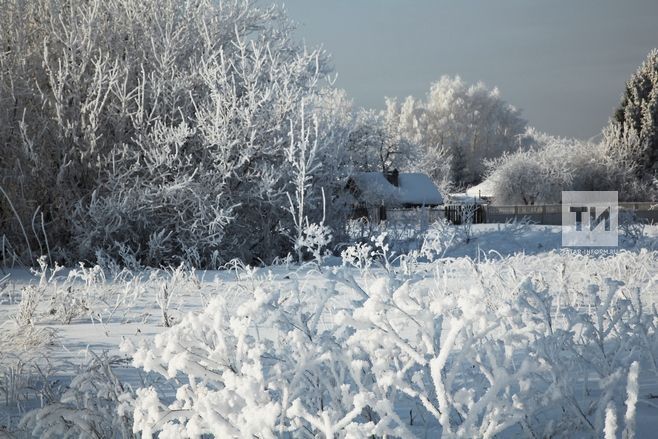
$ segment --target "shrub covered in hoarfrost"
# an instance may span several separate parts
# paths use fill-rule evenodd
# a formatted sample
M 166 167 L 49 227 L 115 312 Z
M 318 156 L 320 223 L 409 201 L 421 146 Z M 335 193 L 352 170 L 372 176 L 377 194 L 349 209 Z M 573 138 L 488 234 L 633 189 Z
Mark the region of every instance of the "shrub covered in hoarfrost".
M 326 275 L 327 284 L 320 289 L 304 287 L 303 280 L 284 291 L 275 289 L 273 283 L 264 282 L 238 307 L 216 297 L 200 314 L 188 314 L 181 322 L 157 336 L 153 342 L 136 345 L 126 339 L 122 349 L 131 354 L 135 365 L 176 381 L 177 391 L 173 402 L 155 386 L 138 390 L 135 404 L 133 432 L 173 437 L 213 434 L 219 437 L 317 437 L 363 437 L 378 436 L 413 437 L 431 432 L 449 437 L 493 437 L 501 433 L 545 437 L 579 432 L 596 437 L 613 431 L 631 435 L 635 427 L 635 407 L 638 402 L 637 377 L 646 362 L 654 364 L 658 354 L 657 315 L 641 292 L 651 284 L 651 276 L 642 270 L 655 264 L 655 254 L 622 254 L 595 263 L 585 258 L 553 254 L 559 267 L 551 278 L 532 273 L 531 258 L 490 261 L 463 265 L 467 260 L 437 261 L 433 278 L 419 272 L 408 273 L 388 265 L 387 270 L 369 269 L 373 251 L 371 246 L 356 264 L 352 252 L 344 255 L 361 270 L 341 266 Z M 444 278 L 454 264 L 462 264 L 461 270 L 470 270 L 470 285 L 459 291 L 447 288 Z M 570 264 L 588 270 L 605 269 L 623 281 L 594 275 L 568 279 L 565 267 Z M 372 245 L 386 247 L 383 240 Z
M 430 226 L 423 240 L 420 252 L 421 255 L 432 261 L 436 258 L 444 256 L 447 251 L 460 242 L 459 235 L 460 228 L 444 218 L 441 218 Z
M 88 365 L 75 377 L 61 396 L 59 400 L 32 411 L 23 417 L 20 427 L 30 432 L 34 437 L 49 438 L 73 437 L 108 438 L 120 438 L 125 439 L 134 437 L 131 430 L 133 413 L 132 406 L 133 397 L 132 389 L 122 384 L 113 371 L 112 366 L 117 360 L 105 356 L 95 356 Z
M 173 403 L 165 405 L 154 387 L 137 391 L 134 431 L 149 435 L 161 429 L 161 437 L 179 437 L 212 434 L 218 437 L 270 437 L 291 432 L 312 431 L 322 432 L 327 438 L 348 427 L 356 431 L 352 421 L 360 414 L 365 400 L 349 377 L 354 372 L 346 366 L 339 341 L 329 332 L 320 330 L 320 317 L 328 296 L 313 309 L 297 297 L 284 296 L 277 292 L 257 290 L 248 301 L 233 311 L 222 298 L 215 298 L 201 315 L 189 314 L 178 324 L 156 337 L 152 345 L 135 346 L 126 340 L 121 348 L 133 355 L 134 364 L 173 379 L 184 375 L 186 383 L 179 386 Z
M 325 81 L 330 70 L 324 51 L 307 48 L 293 38 L 292 26 L 283 9 L 250 0 L 211 1 L 143 0 L 92 0 L 81 3 L 63 0 L 3 1 L 0 64 L 0 143 L 5 145 L 0 166 L 3 178 L 0 196 L 0 223 L 12 249 L 30 259 L 37 246 L 69 261 L 92 260 L 98 250 L 126 265 L 133 261 L 152 266 L 188 262 L 197 267 L 211 266 L 215 252 L 225 261 L 235 257 L 267 260 L 286 253 L 292 246 L 277 231 L 291 223 L 285 212 L 292 168 L 285 151 L 315 119 L 318 127 L 309 140 L 318 142 L 317 161 L 324 166 L 314 168 L 307 206 L 312 222 L 321 185 L 334 200 L 341 154 L 350 121 L 347 99 Z M 24 231 L 31 221 L 33 235 Z

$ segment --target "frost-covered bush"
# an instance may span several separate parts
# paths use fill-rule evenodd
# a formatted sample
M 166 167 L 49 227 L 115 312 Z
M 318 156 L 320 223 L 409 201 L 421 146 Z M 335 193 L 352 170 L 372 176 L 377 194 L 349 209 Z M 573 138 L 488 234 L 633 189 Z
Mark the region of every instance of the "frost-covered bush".
M 302 236 L 296 244 L 300 248 L 310 253 L 315 261 L 319 264 L 321 263 L 327 247 L 332 241 L 333 236 L 332 231 L 329 227 L 322 223 L 318 224 L 312 223 L 306 225 L 302 232 Z
M 22 327 L 32 326 L 38 324 L 57 322 L 63 324 L 71 324 L 82 319 L 87 319 L 92 323 L 108 323 L 115 317 L 120 309 L 123 317 L 130 313 L 132 307 L 145 293 L 146 285 L 153 286 L 154 295 L 153 302 L 158 304 L 160 287 L 155 280 L 174 277 L 178 270 L 155 270 L 150 272 L 152 279 L 145 275 L 136 275 L 126 270 L 116 270 L 108 276 L 99 265 L 86 266 L 82 263 L 75 269 L 71 269 L 65 274 L 63 267 L 56 264 L 52 267 L 48 265 L 46 256 L 37 259 L 41 267 L 37 270 L 32 270 L 34 279 L 20 289 L 21 298 L 13 317 L 17 324 Z M 181 276 L 186 282 L 194 279 L 193 270 L 185 270 Z
M 381 266 L 387 270 L 391 270 L 391 265 L 395 251 L 391 252 L 389 246 L 389 242 L 387 238 L 387 232 L 382 232 L 375 236 L 370 237 L 370 242 L 365 241 L 361 241 L 349 246 L 341 252 L 343 266 L 351 266 L 357 268 L 362 272 L 366 271 L 372 266 L 373 262 L 377 262 Z
M 646 224 L 645 220 L 638 218 L 634 212 L 622 210 L 619 214 L 618 225 L 622 240 L 633 245 L 640 243 L 645 236 L 645 228 Z
M 219 264 L 237 256 L 247 261 L 284 255 L 292 246 L 278 231 L 290 225 L 286 213 L 290 168 L 284 157 L 291 135 L 298 136 L 301 118 L 310 126 L 314 113 L 319 119 L 319 160 L 328 164 L 317 171 L 311 195 L 319 198 L 321 185 L 333 195 L 337 181 L 333 175 L 342 162 L 340 150 L 348 121 L 329 105 L 342 99 L 323 81 L 329 71 L 323 51 L 307 49 L 292 38 L 292 26 L 280 8 L 258 5 L 249 0 L 212 1 L 204 0 L 89 1 L 81 4 L 63 0 L 7 1 L 2 3 L 0 46 L 0 142 L 5 146 L 1 166 L 5 196 L 0 196 L 0 228 L 13 247 L 27 256 L 30 248 L 51 247 L 53 256 L 73 262 L 94 259 L 97 249 L 120 262 L 128 258 L 146 266 L 177 265 L 183 261 L 198 267 Z M 313 208 L 309 206 L 309 217 L 315 222 Z
M 342 323 L 354 325 L 356 331 L 348 338 L 347 345 L 365 357 L 376 381 L 377 397 L 384 398 L 389 395 L 391 406 L 414 406 L 418 417 L 429 416 L 435 419 L 428 424 L 441 425 L 444 436 L 471 437 L 490 437 L 520 421 L 530 410 L 520 402 L 530 399 L 539 390 L 531 385 L 531 375 L 543 373 L 537 361 L 530 356 L 524 360 L 515 361 L 515 349 L 523 349 L 523 336 L 513 331 L 512 312 L 501 314 L 491 312 L 477 290 L 466 292 L 460 298 L 452 297 L 443 300 L 403 284 L 396 288 L 378 281 L 369 291 L 370 295 L 361 308 L 357 308 L 351 317 L 343 315 Z
M 372 256 L 373 248 L 368 242 L 358 242 L 353 245 L 349 246 L 341 252 L 341 257 L 344 264 L 348 264 L 362 270 L 369 268 L 372 263 Z
M 559 203 L 561 199 L 561 192 L 566 190 L 587 191 L 618 191 L 621 200 L 644 198 L 648 194 L 634 176 L 635 168 L 630 159 L 632 150 L 611 146 L 607 140 L 597 143 L 557 138 L 529 130 L 527 135 L 535 140 L 533 149 L 506 154 L 488 163 L 488 178 L 492 183 L 495 202 L 504 205 L 523 204 L 527 205 Z
M 34 401 L 39 400 L 46 402 L 50 401 L 60 393 L 59 387 L 53 376 L 57 370 L 50 362 L 46 352 L 58 339 L 56 330 L 46 326 L 32 324 L 21 324 L 15 320 L 8 320 L 0 324 L 0 331 L 2 335 L 0 339 L 0 420 L 2 424 L 0 431 L 10 432 L 16 426 L 21 415 L 31 408 Z
M 198 286 L 195 270 L 186 268 L 182 263 L 179 267 L 175 268 L 170 267 L 162 272 L 158 271 L 152 272 L 149 279 L 149 284 L 154 284 L 155 290 L 155 299 L 161 313 L 161 321 L 163 326 L 170 327 L 174 318 L 170 313 L 170 307 L 174 298 L 187 288 Z
M 432 261 L 437 258 L 443 257 L 447 251 L 455 245 L 459 244 L 459 228 L 451 223 L 446 218 L 441 218 L 430 226 L 424 238 L 420 252 L 421 255 Z
M 26 414 L 22 419 L 19 427 L 29 433 L 32 437 L 49 438 L 89 437 L 98 438 L 117 438 L 126 439 L 136 437 L 132 432 L 132 407 L 134 396 L 132 390 L 119 381 L 112 368 L 119 360 L 105 356 L 95 356 L 90 362 L 72 381 L 58 399 Z
M 369 298 L 354 311 L 341 314 L 340 323 L 356 328 L 345 344 L 358 350 L 352 356 L 369 359 L 368 367 L 379 384 L 381 395 L 398 395 L 392 406 L 415 406 L 404 399 L 410 398 L 440 424 L 444 435 L 462 437 L 491 437 L 511 428 L 522 429 L 533 436 L 549 436 L 572 433 L 578 430 L 594 435 L 601 435 L 605 428 L 605 409 L 611 404 L 633 413 L 636 399 L 626 392 L 627 383 L 632 388 L 633 377 L 628 378 L 625 371 L 641 358 L 651 361 L 656 347 L 648 349 L 649 356 L 641 354 L 647 345 L 637 334 L 649 334 L 654 343 L 657 336 L 654 330 L 656 315 L 646 316 L 639 296 L 630 301 L 620 282 L 604 279 L 585 287 L 586 306 L 572 307 L 559 304 L 555 315 L 554 293 L 541 278 L 525 277 L 510 292 L 490 291 L 496 287 L 482 279 L 481 286 L 452 295 L 430 294 L 412 283 L 399 284 L 378 280 L 367 290 Z M 474 265 L 476 278 L 484 276 L 482 270 Z M 550 413 L 551 422 L 546 423 L 545 413 Z M 630 416 L 627 427 L 632 431 L 632 420 Z
M 311 306 L 303 297 L 285 296 L 278 292 L 256 290 L 245 303 L 233 310 L 221 297 L 213 299 L 205 311 L 197 315 L 189 314 L 178 324 L 155 338 L 154 343 L 138 346 L 126 341 L 121 348 L 132 354 L 135 365 L 161 374 L 168 378 L 185 377 L 185 384 L 179 385 L 174 402 L 164 403 L 154 387 L 137 390 L 133 431 L 148 436 L 160 430 L 160 437 L 178 437 L 192 435 L 212 434 L 218 437 L 247 436 L 274 437 L 278 435 L 321 434 L 328 438 L 345 431 L 358 432 L 360 427 L 353 422 L 364 406 L 364 398 L 355 387 L 350 387 L 348 375 L 361 373 L 346 367 L 340 345 L 331 333 L 321 329 L 320 318 L 332 290 L 325 291 L 316 306 Z
M 569 181 L 556 180 L 549 180 L 549 176 L 544 174 L 544 169 L 532 151 L 523 151 L 510 155 L 506 155 L 499 159 L 494 171 L 489 177 L 493 182 L 493 192 L 497 204 L 508 205 L 520 204 L 529 205 L 537 203 L 548 203 L 560 201 L 556 197 L 557 193 L 555 187 L 561 190 L 567 185 Z
M 15 316 L 15 320 L 20 326 L 24 326 L 36 323 L 37 317 L 37 309 L 43 297 L 43 290 L 37 286 L 33 285 L 25 286 L 21 291 L 21 299 L 18 310 Z
M 390 256 L 400 257 L 418 252 L 426 235 L 431 228 L 431 221 L 435 218 L 441 218 L 442 212 L 436 209 L 419 208 L 411 210 L 389 211 L 386 220 L 380 221 L 371 221 L 366 218 L 353 219 L 346 222 L 343 227 L 346 235 L 343 246 L 349 246 L 354 243 L 362 243 L 371 242 L 383 234 L 386 234 L 386 242 L 389 247 Z
M 56 295 L 52 297 L 49 309 L 49 314 L 63 324 L 71 324 L 74 319 L 83 315 L 88 314 L 90 310 L 89 305 L 80 291 L 70 286 L 65 289 L 59 291 Z
M 422 243 L 419 254 L 431 261 L 442 258 L 451 250 L 463 244 L 468 244 L 478 237 L 474 228 L 473 229 L 474 220 L 478 207 L 476 204 L 465 204 L 460 206 L 460 224 L 454 224 L 443 217 L 431 224 L 422 238 Z M 512 223 L 507 223 L 504 229 L 508 239 L 512 238 L 522 232 L 522 226 Z
M 633 435 L 636 405 L 645 397 L 638 392 L 638 373 L 658 359 L 658 317 L 647 292 L 652 284 L 656 253 L 622 253 L 603 260 L 554 253 L 542 258 L 522 257 L 476 261 L 465 259 L 438 260 L 423 270 L 409 271 L 387 263 L 384 237 L 345 253 L 346 266 L 332 269 L 321 289 L 310 287 L 303 279 L 286 281 L 290 288 L 280 289 L 271 282 L 271 274 L 259 283 L 247 275 L 247 285 L 253 285 L 239 305 L 216 296 L 200 314 L 190 314 L 149 342 L 124 341 L 123 350 L 132 355 L 135 365 L 168 378 L 177 390 L 173 401 L 163 387 L 139 388 L 134 407 L 134 432 L 171 437 L 191 435 L 241 436 L 344 437 L 441 435 L 448 437 L 494 437 L 500 434 L 546 437 L 579 434 L 598 437 L 613 431 Z M 448 277 L 461 272 L 461 283 L 454 285 Z M 371 262 L 380 258 L 384 271 Z M 556 270 L 546 270 L 547 263 L 556 265 Z M 536 273 L 540 264 L 546 276 Z M 603 271 L 613 277 L 597 276 Z
M 38 308 L 41 303 L 46 297 L 46 290 L 49 284 L 53 283 L 53 281 L 62 267 L 56 264 L 54 268 L 50 269 L 47 261 L 47 257 L 43 256 L 37 260 L 40 269 L 33 269 L 32 274 L 38 278 L 38 284 L 27 285 L 21 289 L 21 298 L 18 309 L 14 317 L 19 326 L 34 325 L 38 319 Z

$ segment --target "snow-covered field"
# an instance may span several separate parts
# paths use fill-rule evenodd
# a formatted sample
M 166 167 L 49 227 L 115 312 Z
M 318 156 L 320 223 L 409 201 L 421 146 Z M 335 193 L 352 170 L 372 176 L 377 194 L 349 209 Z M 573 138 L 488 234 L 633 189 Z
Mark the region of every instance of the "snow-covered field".
M 658 313 L 658 259 L 654 249 L 658 228 L 647 228 L 639 241 L 622 239 L 622 248 L 614 254 L 588 255 L 560 251 L 560 228 L 539 226 L 478 225 L 456 244 L 445 237 L 445 230 L 430 234 L 422 251 L 398 257 L 381 240 L 348 248 L 341 258 L 328 258 L 322 266 L 285 264 L 254 269 L 236 263 L 221 271 L 203 272 L 177 268 L 132 273 L 109 268 L 52 269 L 45 264 L 36 275 L 17 269 L 0 271 L 0 431 L 22 436 L 130 437 L 134 432 L 161 432 L 161 437 L 183 437 L 211 433 L 218 437 L 434 437 L 439 434 L 462 437 L 616 437 L 651 437 L 658 428 Z

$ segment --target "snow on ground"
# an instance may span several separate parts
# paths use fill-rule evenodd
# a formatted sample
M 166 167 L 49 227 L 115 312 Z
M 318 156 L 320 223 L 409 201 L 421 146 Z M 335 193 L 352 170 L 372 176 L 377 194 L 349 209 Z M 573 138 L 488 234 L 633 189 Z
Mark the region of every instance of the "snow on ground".
M 623 249 L 616 254 L 593 255 L 573 254 L 560 250 L 560 227 L 500 225 L 474 225 L 466 240 L 446 247 L 438 259 L 378 257 L 343 255 L 353 266 L 342 267 L 337 260 L 323 267 L 286 265 L 258 268 L 242 267 L 210 272 L 175 270 L 111 274 L 88 268 L 58 271 L 46 269 L 37 277 L 17 268 L 0 273 L 0 324 L 4 333 L 0 345 L 0 429 L 27 436 L 28 428 L 18 429 L 19 418 L 28 410 L 57 401 L 69 382 L 81 373 L 93 356 L 104 353 L 119 358 L 113 368 L 119 380 L 135 388 L 154 385 L 163 404 L 176 404 L 176 388 L 199 377 L 182 351 L 198 349 L 180 328 L 204 328 L 203 341 L 218 328 L 193 318 L 210 304 L 227 313 L 216 325 L 248 319 L 247 332 L 261 341 L 249 349 L 270 349 L 295 359 L 319 362 L 304 373 L 322 378 L 328 370 L 349 375 L 351 366 L 325 353 L 315 358 L 311 352 L 301 355 L 329 335 L 343 344 L 343 352 L 360 352 L 353 360 L 363 362 L 363 376 L 375 381 L 353 399 L 327 389 L 315 419 L 312 401 L 298 394 L 300 403 L 289 405 L 287 426 L 295 436 L 328 431 L 348 437 L 366 435 L 364 425 L 400 436 L 432 437 L 440 432 L 465 437 L 493 432 L 503 437 L 549 433 L 559 435 L 590 437 L 602 432 L 607 404 L 616 406 L 619 435 L 626 424 L 628 367 L 636 357 L 640 370 L 636 423 L 638 437 L 650 437 L 658 428 L 658 375 L 651 364 L 658 355 L 658 339 L 653 336 L 658 317 L 650 317 L 651 306 L 658 302 L 656 255 L 645 249 L 655 248 L 658 227 L 648 227 L 640 243 L 622 239 Z M 276 362 L 265 355 L 261 375 L 242 372 L 254 390 L 264 388 L 262 373 L 278 385 L 299 382 L 277 369 Z M 559 327 L 575 338 L 561 347 L 588 360 L 569 357 L 570 367 L 561 363 L 567 360 L 540 343 L 557 343 Z M 282 318 L 313 340 L 311 346 L 280 328 Z M 158 364 L 173 368 L 177 384 L 156 373 Z M 264 400 L 246 402 L 241 415 L 263 409 Z M 239 337 L 240 327 L 225 328 L 238 346 L 248 341 Z M 169 333 L 165 348 L 152 345 L 155 334 Z M 636 292 L 644 304 L 645 314 L 634 314 Z M 141 417 L 141 431 L 163 425 Z M 180 333 L 164 328 L 163 307 L 170 324 L 179 324 Z M 129 356 L 156 355 L 135 367 Z M 645 323 L 639 326 L 619 326 L 629 316 Z M 250 372 L 257 364 L 245 356 L 240 364 Z M 203 400 L 197 395 L 187 401 L 198 411 Z M 542 300 L 549 300 L 550 318 L 541 314 Z M 560 368 L 581 373 L 576 377 L 560 377 Z M 262 413 L 263 423 L 275 409 L 272 401 Z M 130 409 L 140 408 L 146 397 L 140 394 Z M 237 408 L 236 396 L 245 392 L 242 386 L 229 399 Z M 600 350 L 584 341 L 599 338 Z M 388 413 L 382 397 L 396 404 Z M 359 408 L 361 398 L 377 409 Z M 507 330 L 490 329 L 504 320 Z M 279 399 L 278 390 L 261 397 Z M 36 303 L 34 310 L 24 305 L 29 299 Z M 638 327 L 648 332 L 636 340 Z M 236 416 L 233 424 L 250 423 Z M 601 325 L 589 327 L 587 317 Z M 176 428 L 193 424 L 179 420 Z M 135 349 L 118 349 L 127 342 Z M 322 309 L 314 319 L 313 309 Z M 524 420 L 523 411 L 533 414 Z

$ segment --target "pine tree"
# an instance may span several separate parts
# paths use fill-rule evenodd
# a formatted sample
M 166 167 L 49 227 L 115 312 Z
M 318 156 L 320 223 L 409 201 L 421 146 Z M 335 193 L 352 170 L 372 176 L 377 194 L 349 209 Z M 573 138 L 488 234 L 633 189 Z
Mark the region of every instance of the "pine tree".
M 641 179 L 651 179 L 655 177 L 658 171 L 658 49 L 654 49 L 649 54 L 644 62 L 632 76 L 627 83 L 620 107 L 616 111 L 606 132 L 607 143 L 622 146 L 631 138 L 637 137 L 640 144 L 635 159 L 637 165 L 638 175 Z

